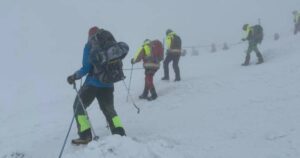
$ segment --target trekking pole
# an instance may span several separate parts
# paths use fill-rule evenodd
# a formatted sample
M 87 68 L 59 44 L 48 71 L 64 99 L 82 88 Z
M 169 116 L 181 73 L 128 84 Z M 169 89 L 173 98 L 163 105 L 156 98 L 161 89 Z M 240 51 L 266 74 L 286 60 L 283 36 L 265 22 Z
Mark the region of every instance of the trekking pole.
M 66 136 L 62 147 L 58 158 L 61 158 L 64 151 L 65 146 L 68 138 L 69 136 L 69 134 L 71 130 L 75 117 L 75 114 L 77 110 L 77 108 L 76 106 L 75 113 L 73 114 L 72 121 L 71 122 Z
M 73 84 L 75 90 L 77 94 L 77 96 L 82 108 L 83 108 L 84 112 L 87 117 L 87 119 L 90 125 L 92 133 L 94 136 L 93 140 L 96 140 L 96 142 L 99 138 L 96 134 L 90 120 L 87 112 L 82 101 L 81 96 L 80 98 L 79 93 L 76 86 L 76 83 L 74 83 L 74 86 Z
M 73 125 L 73 123 L 75 119 L 75 115 L 78 109 L 78 106 L 76 106 L 72 119 L 70 125 L 66 136 L 64 140 L 64 142 L 59 155 L 59 158 L 61 158 L 64 151 L 65 146 L 70 133 L 71 129 Z M 76 87 L 75 82 L 74 84 L 75 89 Z
M 128 102 L 128 98 L 130 91 L 131 83 L 133 70 L 133 63 L 131 69 L 131 70 L 129 83 L 127 96 L 126 101 L 127 102 Z
M 138 107 L 135 103 L 131 94 L 129 92 L 128 94 L 132 102 L 133 105 L 137 110 L 138 115 L 140 112 L 140 108 L 138 108 Z M 127 90 L 128 90 L 128 88 L 124 80 L 122 80 L 124 85 Z

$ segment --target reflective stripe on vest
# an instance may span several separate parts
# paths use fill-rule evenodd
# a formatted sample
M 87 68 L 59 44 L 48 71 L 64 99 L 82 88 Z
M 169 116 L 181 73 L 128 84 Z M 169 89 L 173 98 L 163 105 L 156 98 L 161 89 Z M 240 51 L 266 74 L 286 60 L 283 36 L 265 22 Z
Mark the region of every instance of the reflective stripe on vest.
M 145 63 L 143 64 L 144 68 L 149 69 L 158 69 L 160 67 L 160 63 Z

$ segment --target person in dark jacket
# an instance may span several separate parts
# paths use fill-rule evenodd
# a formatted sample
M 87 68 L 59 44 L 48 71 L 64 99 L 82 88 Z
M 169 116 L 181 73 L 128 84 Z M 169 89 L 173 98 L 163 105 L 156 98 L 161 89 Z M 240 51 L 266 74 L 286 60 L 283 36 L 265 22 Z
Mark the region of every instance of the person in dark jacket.
M 131 64 L 134 64 L 143 60 L 143 66 L 145 70 L 145 84 L 143 93 L 138 97 L 141 99 L 146 99 L 150 101 L 153 100 L 155 100 L 158 96 L 155 89 L 153 81 L 153 78 L 160 66 L 159 60 L 155 60 L 154 58 L 155 58 L 153 54 L 152 53 L 152 49 L 150 43 L 152 42 L 148 39 L 146 39 L 143 44 L 136 53 L 135 52 L 134 58 L 131 59 Z M 148 97 L 148 94 L 150 90 L 151 96 L 152 97 Z
M 293 20 L 295 25 L 294 32 L 295 36 L 299 31 L 300 33 L 300 12 L 296 11 L 293 11 L 293 16 L 294 16 Z
M 95 98 L 96 98 L 105 117 L 109 125 L 112 134 L 118 134 L 122 136 L 125 136 L 125 131 L 121 123 L 120 117 L 117 114 L 114 107 L 114 95 L 113 97 L 114 85 L 110 84 L 103 83 L 97 79 L 93 72 L 93 67 L 89 60 L 90 53 L 92 46 L 91 39 L 95 37 L 100 30 L 98 27 L 92 27 L 89 31 L 89 36 L 88 41 L 85 45 L 83 53 L 82 68 L 77 71 L 73 74 L 68 77 L 67 80 L 69 84 L 75 84 L 75 80 L 81 79 L 83 76 L 87 75 L 86 79 L 83 85 L 79 91 L 79 96 L 82 101 L 85 108 L 89 107 Z M 90 123 L 79 100 L 78 96 L 77 96 L 74 103 L 73 107 L 77 124 L 79 137 L 78 139 L 73 139 L 71 144 L 87 144 L 92 140 L 92 136 Z M 113 35 L 110 39 L 114 40 Z
M 164 71 L 164 78 L 163 76 L 162 80 L 169 80 L 169 64 L 172 60 L 173 64 L 173 68 L 175 73 L 175 80 L 173 81 L 180 81 L 181 79 L 179 65 L 179 61 L 181 54 L 181 40 L 179 36 L 173 31 L 170 29 L 169 28 L 166 32 L 166 42 L 167 48 L 166 57 L 163 63 Z
M 249 65 L 250 61 L 250 55 L 253 50 L 255 52 L 258 59 L 257 65 L 258 64 L 260 64 L 264 62 L 263 57 L 260 51 L 259 52 L 257 45 L 262 41 L 258 41 L 254 36 L 254 31 L 253 26 L 248 25 L 250 24 L 246 24 L 243 26 L 243 30 L 244 30 L 246 34 L 245 38 L 242 39 L 242 41 L 248 41 L 249 46 L 248 47 L 246 54 L 245 62 L 241 65 L 244 66 L 245 66 Z

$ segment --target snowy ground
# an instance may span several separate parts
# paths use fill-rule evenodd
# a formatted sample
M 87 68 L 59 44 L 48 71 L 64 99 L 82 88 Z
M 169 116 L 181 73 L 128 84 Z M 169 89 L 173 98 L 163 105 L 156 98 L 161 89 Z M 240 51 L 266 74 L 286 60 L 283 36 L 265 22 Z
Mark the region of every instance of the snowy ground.
M 210 54 L 206 49 L 201 50 L 199 56 L 188 55 L 181 58 L 180 65 L 182 76 L 182 82 L 172 82 L 174 75 L 171 68 L 171 81 L 161 81 L 162 69 L 155 75 L 155 83 L 159 98 L 151 102 L 137 99 L 143 89 L 144 79 L 144 70 L 137 70 L 133 72 L 131 92 L 134 102 L 142 109 L 138 115 L 130 100 L 126 102 L 127 92 L 122 82 L 115 84 L 115 106 L 127 133 L 128 137 L 111 136 L 103 116 L 96 102 L 88 109 L 92 123 L 100 140 L 85 146 L 74 146 L 70 145 L 70 139 L 77 137 L 75 125 L 73 127 L 63 157 L 70 158 L 226 158 L 300 158 L 300 119 L 299 115 L 300 91 L 300 60 L 300 36 L 294 36 L 289 31 L 281 30 L 287 33 L 278 41 L 273 41 L 270 32 L 260 48 L 266 63 L 255 66 L 256 58 L 252 53 L 251 65 L 245 68 L 239 65 L 244 61 L 246 44 L 237 45 L 229 50 Z M 6 39 L 1 38 L 3 57 L 0 63 L 2 90 L 0 94 L 0 119 L 1 123 L 0 140 L 0 158 L 53 158 L 58 156 L 70 122 L 73 115 L 72 109 L 75 93 L 71 86 L 66 83 L 66 77 L 80 67 L 82 49 L 86 36 L 86 30 L 92 21 L 85 19 L 88 24 L 75 26 L 71 30 L 64 22 L 66 17 L 71 17 L 68 22 L 75 23 L 77 18 L 82 19 L 84 15 L 78 13 L 74 18 L 72 12 L 65 12 L 62 16 L 64 5 L 57 6 L 56 13 L 52 8 L 51 12 L 44 8 L 34 7 L 35 9 L 25 8 L 32 5 L 21 1 L 16 5 L 12 5 L 17 2 L 12 0 L 6 2 L 0 15 L 7 24 L 18 24 L 5 26 L 0 30 Z M 131 52 L 125 60 L 125 68 L 130 68 L 129 60 L 135 50 L 142 40 L 134 38 L 138 35 L 144 37 L 137 33 L 128 41 L 131 46 Z M 126 42 L 126 34 L 114 26 L 113 31 Z M 44 5 L 56 7 L 56 3 L 48 1 Z M 127 78 L 125 81 L 128 85 L 130 72 L 126 71 Z M 79 10 L 79 6 L 74 5 L 72 11 Z M 72 30 L 83 30 L 74 35 Z M 59 0 L 59 4 L 67 4 Z M 141 65 L 134 65 L 138 69 Z M 60 28 L 57 24 L 62 24 Z M 70 42 L 63 43 L 66 40 Z
M 141 93 L 143 85 L 143 71 L 134 71 L 131 91 L 135 102 L 141 109 L 141 113 L 137 114 L 131 103 L 126 101 L 126 91 L 122 83 L 117 83 L 115 92 L 116 107 L 127 131 L 128 137 L 110 136 L 101 113 L 95 103 L 89 110 L 92 122 L 95 127 L 96 132 L 100 137 L 100 141 L 92 143 L 86 146 L 77 147 L 67 144 L 64 157 L 75 158 L 87 157 L 126 158 L 134 157 L 153 158 L 164 158 L 168 157 L 179 158 L 205 157 L 234 158 L 242 157 L 247 158 L 282 158 L 287 157 L 296 158 L 300 156 L 299 117 L 300 86 L 299 81 L 300 71 L 299 73 L 300 64 L 298 60 L 300 56 L 298 52 L 300 37 L 291 37 L 278 41 L 265 42 L 262 49 L 266 62 L 261 65 L 255 65 L 256 56 L 252 56 L 252 64 L 248 67 L 239 66 L 244 58 L 243 51 L 246 45 L 242 45 L 228 51 L 211 54 L 205 52 L 196 57 L 188 56 L 181 58 L 182 81 L 178 83 L 160 81 L 162 70 L 157 73 L 155 80 L 159 98 L 152 102 L 138 100 L 137 96 Z M 49 100 L 45 99 L 39 103 L 19 104 L 17 109 L 13 110 L 5 109 L 1 116 L 3 131 L 2 129 L 1 156 L 5 158 L 11 153 L 17 152 L 24 153 L 26 158 L 35 157 L 53 158 L 57 156 L 67 130 L 72 114 L 71 106 L 73 101 L 74 94 L 70 86 L 69 91 L 65 92 L 65 96 L 59 96 L 55 99 Z M 19 98 L 26 100 L 26 95 L 31 95 L 35 87 L 24 87 L 19 89 Z M 71 139 L 76 137 L 75 126 L 70 135 Z

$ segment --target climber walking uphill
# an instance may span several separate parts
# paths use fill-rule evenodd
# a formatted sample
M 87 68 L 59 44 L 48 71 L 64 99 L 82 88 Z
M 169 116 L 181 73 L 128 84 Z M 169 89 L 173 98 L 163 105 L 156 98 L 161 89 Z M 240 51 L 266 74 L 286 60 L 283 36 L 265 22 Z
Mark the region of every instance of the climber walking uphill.
M 180 81 L 181 79 L 180 74 L 180 70 L 178 65 L 181 54 L 181 38 L 174 32 L 170 29 L 169 28 L 166 32 L 166 44 L 167 46 L 166 57 L 163 63 L 164 69 L 164 78 L 163 76 L 162 80 L 169 80 L 169 66 L 168 66 L 171 61 L 173 61 L 173 67 L 175 74 L 175 80 L 173 81 Z
M 109 125 L 112 134 L 118 134 L 122 136 L 125 136 L 125 131 L 121 123 L 120 117 L 117 114 L 114 108 L 114 94 L 113 96 L 114 87 L 113 83 L 124 78 L 122 71 L 117 74 L 115 78 L 111 78 L 107 77 L 111 72 L 116 73 L 116 70 L 112 71 L 108 68 L 108 61 L 109 57 L 101 55 L 104 51 L 110 51 L 112 47 L 116 47 L 120 48 L 118 53 L 123 54 L 123 58 L 127 53 L 129 48 L 125 43 L 121 42 L 116 42 L 113 36 L 109 31 L 96 27 L 92 27 L 89 31 L 88 36 L 88 40 L 84 47 L 82 64 L 82 68 L 77 71 L 73 74 L 68 77 L 67 80 L 69 84 L 75 84 L 75 80 L 79 79 L 86 75 L 87 75 L 86 79 L 83 85 L 80 89 L 76 98 L 73 106 L 78 129 L 79 139 L 72 139 L 72 144 L 85 144 L 89 143 L 92 139 L 91 126 L 88 117 L 84 108 L 89 107 L 95 98 L 96 98 L 105 117 Z M 106 60 L 105 62 L 100 65 L 105 66 L 105 68 L 97 67 L 96 63 L 96 59 Z M 97 58 L 98 52 L 100 54 Z M 123 51 L 120 51 L 122 47 Z M 103 72 L 105 73 L 98 73 Z
M 297 33 L 298 32 L 300 32 L 300 12 L 296 11 L 293 11 L 293 16 L 294 16 L 293 20 L 295 25 L 294 32 L 295 36 Z
M 134 64 L 143 60 L 143 66 L 145 70 L 145 82 L 144 89 L 142 95 L 139 96 L 140 99 L 146 99 L 150 101 L 155 100 L 158 96 L 155 89 L 153 81 L 153 78 L 155 74 L 160 67 L 160 63 L 163 59 L 163 47 L 162 43 L 158 40 L 155 40 L 151 41 L 148 39 L 146 39 L 143 44 L 138 50 L 134 56 L 131 60 L 131 64 Z M 150 90 L 151 95 L 152 96 L 148 97 L 148 94 Z
M 259 25 L 250 26 L 249 24 L 245 24 L 243 27 L 243 31 L 244 30 L 246 34 L 245 38 L 242 39 L 242 41 L 246 41 L 247 39 L 249 46 L 248 44 L 248 48 L 246 52 L 246 56 L 245 61 L 242 65 L 242 66 L 246 66 L 249 65 L 250 61 L 250 55 L 253 50 L 255 52 L 258 59 L 257 65 L 258 64 L 260 64 L 264 62 L 263 57 L 261 53 L 258 49 L 257 45 L 262 43 L 263 37 L 263 28 Z

